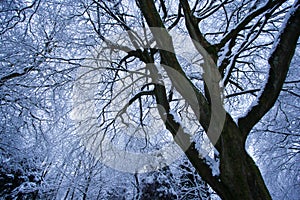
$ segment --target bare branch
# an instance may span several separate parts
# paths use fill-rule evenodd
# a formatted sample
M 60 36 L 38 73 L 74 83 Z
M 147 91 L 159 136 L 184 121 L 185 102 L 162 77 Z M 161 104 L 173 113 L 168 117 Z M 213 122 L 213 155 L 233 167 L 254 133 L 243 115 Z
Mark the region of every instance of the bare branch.
M 229 33 L 227 33 L 221 41 L 217 44 L 216 45 L 217 49 L 220 49 L 225 46 L 226 43 L 233 38 L 237 36 L 239 32 L 245 28 L 247 24 L 253 20 L 253 19 L 266 11 L 275 7 L 279 7 L 281 4 L 285 2 L 285 0 L 278 0 L 274 1 L 269 1 L 269 2 L 265 4 L 265 6 L 259 8 L 253 11 L 243 19 L 240 23 L 236 25 L 236 27 L 232 29 Z
M 278 34 L 280 34 L 274 44 L 274 49 L 269 58 L 269 62 L 270 68 L 267 82 L 261 93 L 257 98 L 256 102 L 251 109 L 245 116 L 240 118 L 238 123 L 244 135 L 247 135 L 255 124 L 272 108 L 278 97 L 283 85 L 288 72 L 289 66 L 294 54 L 296 46 L 300 33 L 300 10 L 299 1 L 296 1 L 288 16 L 287 15 L 286 20 L 282 25 L 282 31 Z

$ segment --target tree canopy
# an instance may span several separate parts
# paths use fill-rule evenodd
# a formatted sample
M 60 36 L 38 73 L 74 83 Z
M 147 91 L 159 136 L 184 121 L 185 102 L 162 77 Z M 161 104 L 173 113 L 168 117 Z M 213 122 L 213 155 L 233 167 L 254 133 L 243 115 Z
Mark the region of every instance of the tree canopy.
M 0 195 L 7 199 L 228 199 L 299 199 L 299 136 L 300 84 L 298 68 L 299 63 L 300 5 L 299 0 L 202 0 L 138 0 L 134 1 L 118 0 L 64 0 L 36 0 L 28 1 L 3 0 L 0 6 L 0 38 L 1 44 L 0 65 L 1 129 L 0 138 Z

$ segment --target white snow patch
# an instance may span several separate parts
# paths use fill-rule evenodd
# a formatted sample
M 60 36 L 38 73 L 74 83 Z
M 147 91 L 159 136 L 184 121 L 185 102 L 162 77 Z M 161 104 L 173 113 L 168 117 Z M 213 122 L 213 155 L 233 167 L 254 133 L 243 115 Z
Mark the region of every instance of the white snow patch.
M 181 126 L 181 123 L 182 125 L 181 120 L 178 115 L 174 110 L 170 110 L 169 114 L 171 114 L 176 122 L 180 124 Z
M 220 174 L 219 166 L 219 162 L 218 162 L 214 160 L 213 160 L 208 154 L 205 158 L 206 161 L 212 171 L 212 175 L 215 176 L 219 176 Z
M 218 64 L 217 62 L 218 68 L 222 63 L 223 61 L 226 57 L 226 55 L 229 51 L 229 43 L 231 42 L 227 42 L 223 48 L 223 50 L 220 56 L 219 55 Z

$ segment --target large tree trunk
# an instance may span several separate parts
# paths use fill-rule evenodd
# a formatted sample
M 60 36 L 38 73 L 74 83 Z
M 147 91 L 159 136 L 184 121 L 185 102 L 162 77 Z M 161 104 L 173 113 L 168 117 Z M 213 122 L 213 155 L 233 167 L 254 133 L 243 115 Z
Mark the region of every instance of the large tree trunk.
M 218 144 L 223 149 L 220 158 L 220 176 L 218 177 L 211 176 L 211 170 L 205 167 L 205 162 L 199 158 L 199 155 L 193 144 L 185 152 L 185 153 L 202 178 L 213 188 L 222 199 L 235 200 L 243 199 L 244 200 L 266 200 L 271 199 L 271 197 L 258 168 L 253 160 L 245 150 L 244 141 L 241 132 L 229 115 L 227 115 L 226 123 L 220 139 L 220 143 Z
M 242 136 L 241 131 L 229 116 L 227 116 L 226 123 L 220 139 L 221 144 L 220 167 L 220 178 L 222 183 L 228 188 L 231 193 L 232 197 L 231 199 L 235 199 L 264 200 L 271 199 L 271 197 L 258 168 L 252 158 L 248 154 L 245 149 L 245 141 Z

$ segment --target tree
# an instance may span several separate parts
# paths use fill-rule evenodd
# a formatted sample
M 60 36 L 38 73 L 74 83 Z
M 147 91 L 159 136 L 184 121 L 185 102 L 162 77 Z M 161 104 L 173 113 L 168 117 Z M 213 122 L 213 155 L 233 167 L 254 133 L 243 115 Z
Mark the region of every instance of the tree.
M 271 198 L 260 173 L 252 158 L 247 153 L 245 147 L 246 140 L 251 130 L 272 107 L 278 97 L 287 74 L 290 63 L 294 53 L 299 36 L 297 28 L 299 11 L 297 0 L 288 12 L 279 8 L 285 1 L 267 1 L 258 6 L 248 13 L 243 9 L 235 15 L 235 11 L 225 18 L 226 26 L 219 28 L 218 32 L 212 35 L 220 35 L 213 43 L 207 40 L 199 28 L 199 24 L 207 17 L 220 12 L 219 8 L 223 8 L 226 15 L 227 11 L 226 5 L 231 1 L 225 1 L 216 5 L 212 2 L 207 12 L 202 14 L 201 4 L 197 1 L 192 9 L 188 1 L 180 1 L 178 18 L 183 14 L 186 29 L 191 38 L 203 46 L 215 63 L 219 62 L 219 70 L 223 78 L 225 87 L 229 84 L 243 90 L 240 80 L 247 79 L 253 85 L 258 83 L 249 76 L 247 68 L 240 68 L 241 63 L 257 70 L 261 69 L 255 59 L 256 52 L 250 53 L 254 50 L 258 51 L 269 46 L 265 41 L 259 42 L 258 37 L 263 33 L 275 36 L 275 40 L 270 49 L 270 56 L 262 64 L 270 67 L 261 67 L 262 70 L 266 70 L 265 74 L 266 83 L 256 96 L 256 103 L 241 117 L 235 122 L 231 115 L 227 112 L 224 126 L 220 137 L 215 147 L 220 156 L 220 176 L 213 176 L 212 171 L 204 159 L 200 157 L 194 142 L 186 149 L 185 141 L 176 140 L 177 144 L 181 147 L 199 174 L 217 193 L 222 199 L 267 199 Z M 212 108 L 211 100 L 206 93 L 202 93 L 190 82 L 192 88 L 196 94 L 200 111 L 196 110 L 186 93 L 176 81 L 176 77 L 165 68 L 167 74 L 176 90 L 190 105 L 194 112 L 200 112 L 198 119 L 204 130 L 208 131 Z M 154 2 L 139 0 L 137 4 L 148 26 L 153 27 L 166 28 L 168 11 L 164 2 L 160 1 L 160 7 L 163 15 L 162 18 Z M 170 104 L 165 87 L 156 85 L 152 93 L 146 95 L 153 95 L 157 104 L 163 107 L 166 114 L 165 126 L 172 134 L 175 139 L 180 125 L 171 113 Z M 160 49 L 158 53 L 160 57 L 160 63 L 166 66 L 170 66 L 188 79 L 183 68 L 174 54 Z M 168 31 L 151 31 L 159 48 L 166 46 L 173 46 Z M 128 57 L 136 56 L 144 63 L 154 63 L 155 58 L 150 52 L 145 51 L 133 53 L 129 52 Z M 281 16 L 284 12 L 286 16 L 276 35 L 268 30 L 270 26 L 269 21 L 275 20 L 275 23 L 280 23 L 272 16 Z M 111 13 L 124 27 L 130 29 L 122 19 L 122 15 Z M 235 70 L 239 77 L 239 70 L 246 74 L 240 79 L 234 75 Z M 213 69 L 208 68 L 204 69 L 204 74 L 213 73 Z M 241 5 L 240 9 L 247 5 L 242 2 L 235 2 Z M 232 25 L 232 18 L 238 21 L 237 25 Z M 242 93 L 255 93 L 255 91 L 242 91 Z M 183 137 L 191 137 L 184 133 L 181 133 Z M 149 73 L 154 77 L 155 71 Z M 106 4 L 98 3 L 100 7 Z M 224 58 L 220 60 L 222 53 Z M 160 112 L 162 118 L 164 113 Z M 227 9 L 234 9 L 233 6 Z M 249 53 L 249 56 L 242 55 Z
M 4 1 L 0 11 L 6 14 L 1 20 L 1 40 L 2 44 L 0 85 L 1 95 L 1 109 L 6 115 L 1 116 L 1 129 L 10 131 L 1 131 L 1 149 L 8 150 L 7 144 L 17 145 L 10 134 L 14 131 L 31 138 L 27 147 L 37 142 L 41 151 L 36 154 L 46 153 L 50 145 L 53 155 L 47 155 L 47 166 L 53 169 L 52 163 L 63 166 L 70 166 L 68 173 L 62 172 L 55 182 L 71 181 L 67 191 L 86 199 L 93 178 L 90 174 L 99 173 L 93 159 L 87 159 L 86 150 L 104 163 L 119 169 L 136 160 L 127 157 L 117 162 L 112 159 L 120 153 L 111 144 L 119 148 L 148 155 L 173 141 L 180 147 L 202 180 L 222 199 L 272 199 L 258 166 L 246 150 L 251 151 L 247 142 L 267 150 L 278 143 L 275 153 L 252 151 L 262 170 L 264 165 L 256 156 L 262 159 L 279 156 L 287 158 L 284 166 L 294 166 L 299 155 L 299 142 L 296 138 L 297 116 L 286 111 L 292 109 L 299 110 L 299 79 L 291 74 L 297 64 L 291 60 L 300 58 L 297 51 L 299 35 L 300 15 L 299 1 L 270 0 L 260 1 L 245 0 L 231 1 L 144 0 L 130 1 L 115 0 L 105 1 L 90 0 L 60 2 L 36 0 L 31 3 L 26 2 Z M 180 57 L 175 50 L 182 41 L 175 34 L 188 35 L 197 54 Z M 141 164 L 145 171 L 157 169 L 151 162 L 161 164 L 158 154 L 148 158 L 150 165 Z M 260 145 L 258 134 L 264 132 L 271 139 L 267 145 Z M 62 153 L 58 145 L 68 140 L 67 151 Z M 79 156 L 73 161 L 60 162 L 71 155 Z M 274 120 L 282 122 L 274 124 L 267 118 L 276 112 Z M 202 69 L 194 67 L 200 62 Z M 56 154 L 61 154 L 61 158 L 54 158 Z M 278 144 L 282 137 L 288 138 Z M 36 135 L 43 136 L 34 141 Z M 53 173 L 48 180 L 55 179 Z M 76 137 L 69 140 L 69 134 Z M 149 135 L 151 131 L 159 134 Z M 136 29 L 142 27 L 143 32 Z M 56 142 L 48 143 L 49 139 Z M 91 166 L 89 171 L 85 166 Z

